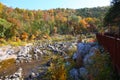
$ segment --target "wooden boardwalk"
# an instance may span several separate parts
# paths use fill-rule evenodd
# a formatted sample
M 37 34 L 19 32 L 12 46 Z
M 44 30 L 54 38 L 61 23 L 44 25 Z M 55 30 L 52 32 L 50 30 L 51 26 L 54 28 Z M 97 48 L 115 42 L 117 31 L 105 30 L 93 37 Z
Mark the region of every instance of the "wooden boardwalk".
M 98 34 L 96 34 L 96 37 L 98 41 L 104 48 L 106 50 L 109 52 L 112 60 L 112 62 L 114 66 L 120 74 L 120 38 L 106 35 Z

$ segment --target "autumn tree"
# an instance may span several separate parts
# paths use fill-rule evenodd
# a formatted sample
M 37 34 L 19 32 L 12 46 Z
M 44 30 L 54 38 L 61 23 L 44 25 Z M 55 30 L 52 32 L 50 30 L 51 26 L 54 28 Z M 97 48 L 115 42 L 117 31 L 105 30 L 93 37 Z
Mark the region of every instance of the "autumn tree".
M 1 18 L 1 14 L 3 9 L 3 5 L 4 4 L 0 3 L 0 16 Z
M 68 21 L 70 25 L 69 26 L 73 29 L 72 32 L 74 35 L 77 33 L 79 26 L 79 22 L 81 19 L 81 17 L 80 16 L 72 15 L 68 18 Z
M 23 40 L 25 40 L 22 38 L 40 39 L 42 36 L 47 35 L 56 34 L 75 34 L 73 35 L 79 34 L 83 32 L 87 32 L 87 27 L 89 23 L 90 26 L 94 26 L 99 24 L 103 17 L 105 12 L 106 12 L 109 7 L 105 7 L 91 8 L 75 9 L 71 9 L 67 8 L 68 9 L 60 8 L 53 9 L 47 10 L 31 10 L 16 8 L 8 7 L 0 3 L 0 21 L 1 30 L 0 34 L 5 38 L 8 39 L 14 37 L 18 37 Z M 1 19 L 3 19 L 3 22 L 7 22 L 10 23 L 10 26 L 5 23 L 3 24 L 1 24 L 2 20 Z M 97 21 L 94 19 L 94 17 L 98 19 L 99 21 L 99 22 L 95 22 Z M 23 33 L 27 33 L 26 35 L 29 37 L 25 37 Z M 20 37 L 22 36 L 23 38 Z M 5 20 L 7 21 L 4 21 Z
M 85 18 L 86 23 L 87 21 L 87 26 L 86 26 L 89 32 L 95 32 L 96 31 L 96 27 L 95 22 L 96 24 L 96 19 L 95 18 L 87 17 L 89 18 Z

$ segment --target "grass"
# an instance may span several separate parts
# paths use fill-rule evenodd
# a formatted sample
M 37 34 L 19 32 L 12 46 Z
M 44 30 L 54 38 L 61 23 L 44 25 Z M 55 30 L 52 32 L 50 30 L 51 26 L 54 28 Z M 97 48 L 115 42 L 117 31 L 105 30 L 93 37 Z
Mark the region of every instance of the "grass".
M 28 43 L 26 42 L 20 42 L 22 41 L 18 42 L 14 42 L 11 41 L 7 43 L 10 44 L 12 46 L 23 46 Z
M 64 41 L 70 41 L 74 39 L 75 38 L 71 35 L 55 35 L 57 36 L 52 36 L 51 39 L 53 42 Z
M 5 41 L 4 43 L 0 43 L 0 46 L 4 46 L 8 45 L 15 46 L 23 46 L 27 44 L 27 42 L 21 42 L 23 41 L 18 42 L 10 41 Z
M 65 57 L 58 55 L 53 55 L 51 56 L 52 60 L 52 63 L 51 63 L 49 68 L 48 69 L 47 73 L 43 78 L 43 80 L 45 79 L 50 80 L 72 80 L 69 74 L 69 71 L 75 66 L 75 62 L 73 61 L 71 57 L 75 51 L 76 51 L 75 47 L 74 49 L 72 49 L 68 51 L 67 52 L 67 53 L 70 57 L 71 58 L 65 59 L 63 58 Z M 66 65 L 66 62 L 69 62 L 70 64 L 71 65 Z
M 1 40 L 0 38 L 0 46 L 4 46 L 8 45 L 15 46 L 23 46 L 29 43 L 39 42 L 44 43 L 49 41 L 53 42 L 66 41 L 70 41 L 74 39 L 75 38 L 71 35 L 54 35 L 56 36 L 52 36 L 48 39 L 34 40 L 32 40 L 28 41 L 30 40 L 26 41 L 20 41 L 22 40 L 14 41 L 10 40 L 6 41 L 6 40 L 2 38 Z
M 92 75 L 93 80 L 118 80 L 114 78 L 116 77 L 113 76 L 115 76 L 114 72 L 110 58 L 110 55 L 109 54 L 104 52 L 105 53 L 100 54 L 102 53 L 98 52 L 93 56 L 90 58 L 95 62 L 88 67 L 87 68 L 90 73 L 91 77 Z

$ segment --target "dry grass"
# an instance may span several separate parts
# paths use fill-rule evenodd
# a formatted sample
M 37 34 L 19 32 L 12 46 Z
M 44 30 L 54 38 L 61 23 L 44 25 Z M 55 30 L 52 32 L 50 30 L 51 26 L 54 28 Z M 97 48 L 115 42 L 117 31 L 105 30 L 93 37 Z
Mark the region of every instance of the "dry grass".
M 13 59 L 7 59 L 9 60 L 5 60 L 1 62 L 0 63 L 0 75 L 5 76 L 3 75 L 10 74 L 16 70 L 15 64 L 15 60 Z
M 94 60 L 94 63 L 88 67 L 88 70 L 92 76 L 94 80 L 118 80 L 113 78 L 114 77 L 114 73 L 111 62 L 110 57 L 108 54 L 109 53 L 102 53 L 102 54 L 99 52 L 98 52 L 93 56 L 90 58 Z

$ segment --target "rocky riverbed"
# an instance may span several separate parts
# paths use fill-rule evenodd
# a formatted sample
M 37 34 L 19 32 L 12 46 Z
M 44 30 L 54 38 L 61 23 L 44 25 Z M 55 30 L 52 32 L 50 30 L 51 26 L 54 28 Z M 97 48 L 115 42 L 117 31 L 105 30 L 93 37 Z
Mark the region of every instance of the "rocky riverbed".
M 0 48 L 0 52 L 2 53 L 0 59 L 1 61 L 0 66 L 0 76 L 2 80 L 22 80 L 20 79 L 29 80 L 50 80 L 54 79 L 61 77 L 56 75 L 56 77 L 55 74 L 51 74 L 52 72 L 53 69 L 53 72 L 55 67 L 56 69 L 55 71 L 57 75 L 58 74 L 57 71 L 56 70 L 60 71 L 58 70 L 64 70 L 64 69 L 57 67 L 61 62 L 60 60 L 62 59 L 63 60 L 62 64 L 64 65 L 66 70 L 68 70 L 67 74 L 70 77 L 66 78 L 65 79 L 65 75 L 63 80 L 92 80 L 91 74 L 90 73 L 88 69 L 92 65 L 93 65 L 95 61 L 91 58 L 93 56 L 97 54 L 95 53 L 98 53 L 101 47 L 99 46 L 97 42 L 89 41 L 88 42 L 86 38 L 85 40 L 82 40 L 82 42 L 71 41 L 67 42 L 45 42 L 44 43 L 36 42 L 36 43 L 24 46 L 14 47 L 9 46 L 3 47 Z M 13 60 L 11 63 L 7 62 L 7 67 L 5 66 L 2 65 L 5 64 L 4 60 L 8 59 L 8 60 L 12 58 Z M 53 77 L 49 77 L 53 75 L 54 77 Z M 61 72 L 64 74 L 64 72 L 62 71 Z M 62 75 L 60 72 L 59 74 Z M 57 60 L 56 58 L 57 55 Z M 103 50 L 102 48 L 101 50 Z M 5 67 L 7 68 L 4 68 Z M 51 68 L 52 67 L 54 68 Z M 51 70 L 51 73 L 50 72 Z
M 59 55 L 65 58 L 69 57 L 66 52 L 74 48 L 76 48 L 76 42 L 57 42 L 53 43 L 45 43 L 43 44 L 39 43 L 35 43 L 31 45 L 21 46 L 14 48 L 16 47 L 14 47 L 9 46 L 3 47 L 0 48 L 1 50 L 0 49 L 1 54 L 0 57 L 1 55 L 0 59 L 2 64 L 2 60 L 4 63 L 4 60 L 14 59 L 14 61 L 13 65 L 11 65 L 8 69 L 4 69 L 6 70 L 0 72 L 0 75 L 2 79 L 9 79 L 7 78 L 11 79 L 15 79 L 14 78 L 16 79 L 21 78 L 21 75 L 17 75 L 16 77 L 16 73 L 21 67 L 22 74 L 22 78 L 27 79 L 28 79 L 28 77 L 34 74 L 34 78 L 36 77 L 40 77 L 40 74 L 45 73 L 47 69 L 48 65 L 49 67 L 50 65 L 51 56 L 55 55 Z M 39 70 L 43 71 L 41 72 L 37 71 Z M 14 69 L 13 71 L 11 70 Z M 3 73 L 5 74 L 2 74 Z

